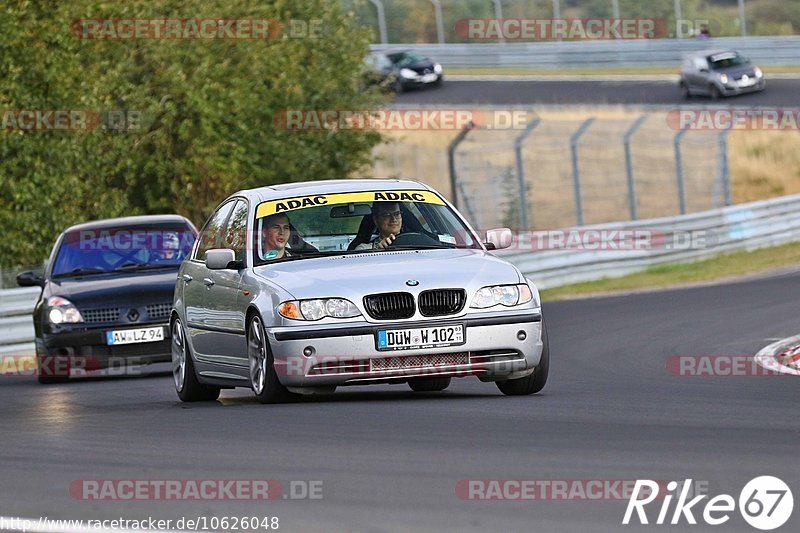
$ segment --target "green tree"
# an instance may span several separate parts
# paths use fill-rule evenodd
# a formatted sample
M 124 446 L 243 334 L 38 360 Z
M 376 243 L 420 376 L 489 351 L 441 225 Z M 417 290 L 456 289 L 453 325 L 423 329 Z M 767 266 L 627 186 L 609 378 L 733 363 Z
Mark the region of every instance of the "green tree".
M 140 128 L 113 132 L 102 127 L 94 131 L 0 131 L 0 221 L 5 233 L 0 245 L 0 266 L 32 264 L 44 258 L 61 228 L 80 221 L 120 215 L 177 212 L 200 224 L 221 199 L 238 189 L 287 182 L 347 177 L 364 168 L 370 161 L 371 148 L 381 140 L 379 133 L 359 131 L 286 131 L 276 126 L 275 117 L 290 109 L 371 109 L 385 98 L 371 91 L 358 92 L 358 80 L 371 37 L 370 31 L 356 26 L 351 16 L 341 13 L 338 3 L 325 0 L 278 0 L 262 6 L 243 0 L 101 1 L 16 0 L 0 9 L 0 54 L 0 111 L 27 109 L 91 109 L 103 116 L 111 110 L 130 110 L 140 115 Z M 278 38 L 267 40 L 148 39 L 134 40 L 79 39 L 70 29 L 74 19 L 120 19 L 268 19 L 281 22 L 284 30 Z M 319 36 L 305 38 L 289 32 L 289 20 L 319 21 Z

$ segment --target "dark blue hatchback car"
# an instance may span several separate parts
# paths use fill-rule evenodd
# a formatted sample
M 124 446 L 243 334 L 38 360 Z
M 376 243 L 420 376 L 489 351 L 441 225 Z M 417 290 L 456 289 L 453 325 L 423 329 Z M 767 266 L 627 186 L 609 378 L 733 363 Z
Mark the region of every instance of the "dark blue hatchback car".
M 40 286 L 43 290 L 33 310 L 38 378 L 41 383 L 64 381 L 77 371 L 92 371 L 111 367 L 171 361 L 171 351 L 168 324 L 178 268 L 193 246 L 198 231 L 190 221 L 178 215 L 159 215 L 100 220 L 72 226 L 64 231 L 56 241 L 43 277 L 25 271 L 16 277 L 19 286 Z

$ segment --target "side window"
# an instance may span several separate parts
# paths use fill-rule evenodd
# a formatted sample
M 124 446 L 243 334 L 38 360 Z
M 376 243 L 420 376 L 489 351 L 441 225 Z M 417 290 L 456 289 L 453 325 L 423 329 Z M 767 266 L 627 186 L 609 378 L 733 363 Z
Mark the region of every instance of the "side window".
M 225 243 L 225 247 L 232 249 L 236 255 L 236 260 L 241 261 L 245 259 L 244 255 L 246 240 L 248 206 L 247 202 L 243 200 L 239 200 L 236 205 L 230 218 L 227 225 Z
M 206 251 L 212 249 L 224 247 L 223 238 L 223 233 L 226 221 L 232 210 L 235 202 L 231 201 L 221 206 L 210 218 L 203 229 L 198 238 L 198 245 L 193 259 L 204 261 Z

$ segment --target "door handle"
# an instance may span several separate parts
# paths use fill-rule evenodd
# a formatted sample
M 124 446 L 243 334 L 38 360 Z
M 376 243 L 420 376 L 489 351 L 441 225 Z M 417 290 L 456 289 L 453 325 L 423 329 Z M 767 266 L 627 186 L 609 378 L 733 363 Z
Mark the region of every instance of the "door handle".
M 209 287 L 213 286 L 215 283 L 213 279 L 209 278 L 204 278 L 204 280 L 203 281 L 206 286 Z
M 188 284 L 190 282 L 193 280 L 192 276 L 191 276 L 187 274 L 183 274 L 182 277 L 183 281 Z

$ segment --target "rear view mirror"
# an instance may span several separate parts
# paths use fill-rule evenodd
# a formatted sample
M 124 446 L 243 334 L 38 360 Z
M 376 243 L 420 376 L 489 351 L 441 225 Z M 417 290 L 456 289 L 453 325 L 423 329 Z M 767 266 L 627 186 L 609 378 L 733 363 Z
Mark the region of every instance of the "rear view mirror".
M 237 267 L 235 257 L 235 252 L 230 249 L 211 249 L 206 252 L 205 261 L 206 267 L 211 270 L 235 269 Z M 231 263 L 235 263 L 232 266 Z
M 331 210 L 330 215 L 332 219 L 358 216 L 362 216 L 372 215 L 371 207 L 367 204 L 360 204 L 348 203 L 350 204 L 334 206 Z
M 17 275 L 16 279 L 17 283 L 20 287 L 30 287 L 37 286 L 43 288 L 45 284 L 44 278 L 38 275 L 31 271 L 26 271 Z
M 513 236 L 511 230 L 508 228 L 498 228 L 496 229 L 487 230 L 486 235 L 486 246 L 490 249 L 504 249 L 510 247 L 513 240 Z

